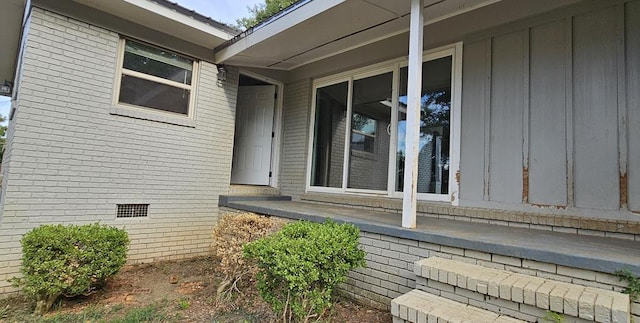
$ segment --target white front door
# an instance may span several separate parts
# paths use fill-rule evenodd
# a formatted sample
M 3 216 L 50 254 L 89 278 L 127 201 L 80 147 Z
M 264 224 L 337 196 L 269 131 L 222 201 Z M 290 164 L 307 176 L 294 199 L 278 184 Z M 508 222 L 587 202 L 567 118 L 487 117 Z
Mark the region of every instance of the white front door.
M 232 164 L 231 183 L 236 184 L 261 185 L 269 185 L 270 175 L 272 140 L 273 122 L 276 85 L 261 85 L 259 86 L 240 86 L 238 90 L 238 96 L 236 114 L 234 149 Z

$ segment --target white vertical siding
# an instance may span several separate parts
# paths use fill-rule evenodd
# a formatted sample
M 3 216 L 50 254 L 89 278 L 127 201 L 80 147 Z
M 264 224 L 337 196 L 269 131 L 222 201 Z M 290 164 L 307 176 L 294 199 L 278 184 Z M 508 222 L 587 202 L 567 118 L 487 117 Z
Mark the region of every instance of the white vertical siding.
M 573 26 L 573 102 L 574 125 L 575 205 L 581 207 L 603 209 L 619 209 L 619 184 L 617 90 L 616 23 L 615 8 L 611 7 L 574 17 Z
M 566 98 L 567 94 L 565 80 L 567 64 L 566 59 L 566 45 L 565 25 L 563 21 L 557 21 L 532 28 L 530 36 L 531 45 L 530 50 L 530 97 L 529 170 L 529 180 L 528 201 L 533 204 L 552 205 L 560 206 L 567 205 L 566 112 Z
M 640 167 L 640 146 L 635 139 L 640 137 L 639 89 L 640 15 L 640 0 L 623 3 L 600 3 L 588 10 L 581 6 L 532 21 L 529 26 L 523 23 L 495 30 L 483 38 L 465 44 L 462 120 L 461 199 L 464 205 L 491 205 L 495 202 L 516 206 L 571 207 L 609 211 L 627 211 L 625 200 L 632 211 L 640 210 L 640 177 L 634 170 Z M 625 101 L 628 115 L 628 122 L 619 109 Z M 482 150 L 482 133 L 488 132 L 490 136 Z M 628 144 L 628 183 L 625 172 L 626 151 Z M 489 181 L 481 166 L 488 163 Z M 488 194 L 481 197 L 479 183 Z
M 485 85 L 488 67 L 487 56 L 488 41 L 484 40 L 464 45 L 463 56 L 463 79 L 461 119 L 462 119 L 461 132 L 462 141 L 460 146 L 461 152 L 460 164 L 462 185 L 460 189 L 460 196 L 464 196 L 468 200 L 483 200 L 485 183 L 485 117 L 487 105 L 485 97 L 486 89 Z
M 489 188 L 489 200 L 499 202 L 518 203 L 522 201 L 522 146 L 523 134 L 522 129 L 524 84 L 523 63 L 523 32 L 516 32 L 494 38 L 493 41 L 491 91 L 490 131 Z

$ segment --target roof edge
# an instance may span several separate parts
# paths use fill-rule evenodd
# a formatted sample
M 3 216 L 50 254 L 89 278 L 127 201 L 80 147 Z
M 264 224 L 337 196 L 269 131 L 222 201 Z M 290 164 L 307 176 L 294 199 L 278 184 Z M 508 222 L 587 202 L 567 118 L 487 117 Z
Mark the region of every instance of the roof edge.
M 238 29 L 231 25 L 221 22 L 210 17 L 200 13 L 196 11 L 183 6 L 175 2 L 168 0 L 155 0 L 151 1 L 165 7 L 166 7 L 179 13 L 185 16 L 191 17 L 195 20 L 211 25 L 211 26 L 222 30 L 232 35 L 237 35 L 243 31 Z
M 231 39 L 216 47 L 213 51 L 218 51 L 228 47 L 236 43 L 250 35 L 254 32 L 289 14 L 294 11 L 308 3 L 314 0 L 298 0 L 287 7 L 276 13 L 268 17 L 257 24 L 241 32 Z M 160 0 L 163 1 L 168 1 L 166 0 Z

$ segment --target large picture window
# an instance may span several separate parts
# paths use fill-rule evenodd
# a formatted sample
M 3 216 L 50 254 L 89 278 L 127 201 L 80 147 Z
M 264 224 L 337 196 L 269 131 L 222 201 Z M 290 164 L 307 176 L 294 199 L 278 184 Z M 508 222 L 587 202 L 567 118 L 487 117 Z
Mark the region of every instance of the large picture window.
M 408 68 L 405 63 L 396 61 L 387 65 L 383 63 L 369 69 L 365 68 L 318 80 L 314 84 L 315 97 L 312 140 L 310 150 L 308 191 L 378 194 L 394 197 L 402 197 L 406 149 L 405 145 L 407 112 L 407 80 Z M 459 113 L 461 65 L 461 45 L 456 45 L 426 54 L 422 66 L 422 95 L 419 120 L 420 124 L 417 189 L 419 198 L 425 200 L 452 201 L 451 194 L 457 194 L 458 186 L 455 177 L 459 162 Z
M 197 64 L 194 60 L 168 50 L 145 44 L 127 39 L 123 39 L 121 45 L 121 66 L 116 96 L 118 105 L 144 108 L 178 115 L 189 116 L 192 111 L 194 74 Z

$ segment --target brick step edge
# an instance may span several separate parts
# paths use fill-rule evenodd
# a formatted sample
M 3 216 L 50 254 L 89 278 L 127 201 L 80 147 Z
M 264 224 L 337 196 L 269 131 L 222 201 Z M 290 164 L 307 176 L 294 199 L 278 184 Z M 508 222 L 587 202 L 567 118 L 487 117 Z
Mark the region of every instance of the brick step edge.
M 411 291 L 392 300 L 391 305 L 391 311 L 394 323 L 415 322 L 419 323 L 436 322 L 486 322 L 509 323 L 526 322 L 517 319 L 495 313 L 469 305 L 457 302 L 416 289 Z
M 629 295 L 597 288 L 583 286 L 522 274 L 436 257 L 431 257 L 415 262 L 414 273 L 420 277 L 509 301 L 534 306 L 538 308 L 598 322 L 629 322 L 630 312 L 630 302 Z

